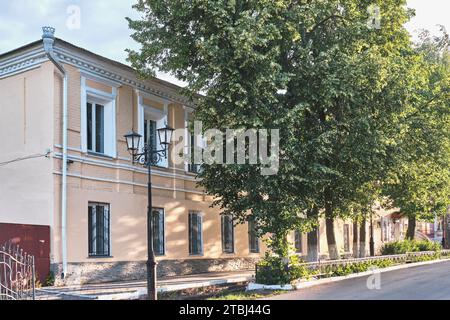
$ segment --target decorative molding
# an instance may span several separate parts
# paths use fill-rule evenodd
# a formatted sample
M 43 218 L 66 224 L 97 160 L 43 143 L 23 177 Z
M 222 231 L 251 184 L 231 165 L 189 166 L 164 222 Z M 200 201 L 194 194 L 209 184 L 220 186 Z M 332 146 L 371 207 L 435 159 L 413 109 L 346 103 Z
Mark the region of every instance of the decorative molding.
M 69 160 L 80 163 L 84 163 L 111 169 L 120 169 L 124 170 L 138 173 L 147 174 L 147 170 L 139 167 L 125 164 L 120 164 L 89 158 L 72 155 L 69 154 L 68 157 Z M 161 171 L 154 168 L 153 167 L 152 172 L 153 175 L 158 176 L 175 179 L 179 179 L 194 182 L 199 181 L 193 176 L 191 176 Z M 62 153 L 54 153 L 54 157 L 58 159 L 62 159 Z M 68 150 L 82 152 L 77 150 L 73 149 Z
M 0 79 L 2 79 L 26 71 L 40 67 L 44 62 L 49 61 L 45 54 L 43 50 L 35 50 L 31 52 L 18 57 L 16 56 L 12 58 L 4 60 L 5 61 L 0 62 Z
M 94 62 L 81 58 L 66 50 L 60 47 L 55 47 L 55 53 L 62 63 L 66 63 L 75 67 L 79 68 L 81 72 L 87 72 L 95 76 L 114 82 L 129 85 L 136 88 L 144 93 L 158 97 L 162 99 L 186 105 L 188 105 L 192 102 L 180 95 L 172 94 L 163 91 L 151 86 L 145 84 L 123 73 L 113 72 L 108 70 L 104 67 Z
M 68 173 L 67 176 L 70 177 L 89 180 L 109 183 L 122 184 L 148 188 L 147 184 L 138 183 L 134 182 L 121 180 L 117 179 L 108 179 L 88 176 L 80 174 Z M 160 190 L 181 192 L 197 194 L 204 195 L 204 193 L 199 191 L 193 190 L 174 188 L 159 186 L 153 184 L 152 187 L 154 189 L 158 189 Z M 62 175 L 62 173 L 57 171 L 52 172 L 56 175 Z
M 194 109 L 190 100 L 174 92 L 170 93 L 157 86 L 163 87 L 164 84 L 152 86 L 140 81 L 130 72 L 114 72 L 99 64 L 89 60 L 80 57 L 69 50 L 59 47 L 55 47 L 54 51 L 61 63 L 65 63 L 73 66 L 79 69 L 82 76 L 98 81 L 102 81 L 113 87 L 119 87 L 122 85 L 129 85 L 140 91 L 143 95 L 147 95 L 164 103 L 172 102 L 179 103 Z M 15 55 L 0 62 L 0 79 L 39 67 L 48 60 L 42 46 L 30 51 Z M 173 89 L 168 90 L 173 92 Z

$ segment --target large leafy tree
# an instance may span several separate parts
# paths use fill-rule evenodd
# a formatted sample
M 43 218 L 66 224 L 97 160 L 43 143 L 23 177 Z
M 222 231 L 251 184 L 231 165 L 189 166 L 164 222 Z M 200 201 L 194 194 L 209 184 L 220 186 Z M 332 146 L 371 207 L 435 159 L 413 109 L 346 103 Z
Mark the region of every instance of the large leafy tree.
M 414 66 L 415 58 L 411 49 L 407 31 L 402 26 L 410 18 L 403 1 L 379 1 L 383 20 L 380 29 L 367 28 L 367 7 L 375 2 L 360 1 L 318 1 L 301 8 L 314 23 L 310 26 L 299 20 L 301 40 L 296 49 L 289 70 L 294 75 L 288 85 L 288 103 L 297 104 L 297 112 L 303 116 L 296 118 L 301 122 L 300 140 L 296 147 L 301 150 L 295 158 L 298 178 L 299 194 L 303 192 L 325 213 L 328 245 L 331 258 L 338 258 L 334 228 L 334 218 L 338 216 L 345 217 L 356 213 L 351 208 L 350 204 L 361 200 L 360 191 L 365 185 L 380 178 L 390 161 L 393 136 L 395 132 L 391 126 L 401 112 L 406 108 L 411 97 L 409 93 L 415 82 Z M 370 203 L 363 203 L 364 208 L 370 207 Z
M 130 61 L 145 76 L 151 76 L 156 68 L 173 74 L 188 84 L 187 93 L 204 92 L 197 99 L 197 119 L 202 120 L 205 129 L 248 128 L 280 129 L 280 165 L 277 175 L 267 176 L 260 174 L 265 165 L 204 165 L 200 178 L 205 191 L 216 198 L 215 204 L 234 217 L 236 222 L 255 221 L 261 234 L 270 234 L 274 251 L 281 255 L 286 254 L 286 234 L 293 229 L 308 229 L 317 224 L 319 215 L 324 212 L 327 219 L 327 237 L 331 258 L 338 258 L 333 226 L 334 217 L 352 215 L 349 205 L 361 201 L 361 190 L 368 184 L 380 178 L 392 160 L 396 134 L 417 80 L 416 57 L 410 49 L 408 34 L 403 27 L 409 16 L 403 0 L 358 1 L 354 0 L 304 1 L 284 0 L 276 1 L 262 0 L 206 1 L 140 0 L 134 7 L 143 14 L 143 19 L 128 22 L 135 31 L 133 38 L 143 46 L 138 52 L 130 51 Z M 367 7 L 378 3 L 383 15 L 380 30 L 367 25 L 371 18 Z
M 393 206 L 400 208 L 402 213 L 406 214 L 409 220 L 407 237 L 413 239 L 415 235 L 416 219 L 432 221 L 435 216 L 443 216 L 450 203 L 450 191 L 449 187 L 450 175 L 450 68 L 449 36 L 442 27 L 442 35 L 435 37 L 425 30 L 420 36 L 420 41 L 416 49 L 422 58 L 421 69 L 423 80 L 420 90 L 416 90 L 416 100 L 409 110 L 401 126 L 402 129 L 398 136 L 399 146 L 397 150 L 398 155 L 385 181 L 384 187 L 386 195 L 390 197 Z
M 201 183 L 209 194 L 217 198 L 214 204 L 222 208 L 224 214 L 232 215 L 237 223 L 254 220 L 261 234 L 269 233 L 274 251 L 285 256 L 287 246 L 286 237 L 289 230 L 295 227 L 301 229 L 307 220 L 302 215 L 306 203 L 290 187 L 296 178 L 292 171 L 296 169 L 291 161 L 297 138 L 293 120 L 294 110 L 283 102 L 284 97 L 277 92 L 285 86 L 290 76 L 283 67 L 282 62 L 287 50 L 299 35 L 292 23 L 299 20 L 286 19 L 297 5 L 294 1 L 197 1 L 139 1 L 135 8 L 145 14 L 145 19 L 138 21 L 130 21 L 130 27 L 135 30 L 134 39 L 143 45 L 141 52 L 130 52 L 130 57 L 135 67 L 147 75 L 152 75 L 152 69 L 157 68 L 175 74 L 178 78 L 187 82 L 191 93 L 202 91 L 204 95 L 197 99 L 196 118 L 202 121 L 204 129 L 249 128 L 280 129 L 280 168 L 276 175 L 266 176 L 261 174 L 262 165 L 228 165 L 212 164 L 203 166 Z

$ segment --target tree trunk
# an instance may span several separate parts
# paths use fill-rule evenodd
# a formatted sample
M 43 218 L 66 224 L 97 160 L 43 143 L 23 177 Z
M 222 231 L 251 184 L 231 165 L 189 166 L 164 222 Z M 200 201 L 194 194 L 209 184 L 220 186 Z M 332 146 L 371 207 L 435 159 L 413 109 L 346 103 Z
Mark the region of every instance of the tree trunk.
M 366 217 L 364 217 L 360 225 L 360 232 L 359 237 L 360 243 L 359 241 L 360 246 L 359 249 L 359 257 L 362 258 L 366 257 Z
M 332 204 L 331 199 L 331 192 L 328 187 L 325 193 L 325 206 L 326 228 L 326 232 L 328 248 L 329 256 L 330 260 L 336 260 L 341 259 L 337 248 L 335 235 L 334 228 L 334 221 Z
M 318 229 L 314 228 L 312 231 L 307 234 L 307 261 L 309 262 L 313 262 L 318 261 L 319 256 L 318 247 Z M 318 221 L 318 209 L 316 208 L 311 209 L 313 210 L 308 210 L 307 215 L 308 218 Z
M 353 256 L 354 258 L 358 258 L 359 254 L 359 245 L 358 228 L 358 223 L 359 222 L 355 221 L 353 223 Z
M 337 249 L 335 236 L 334 229 L 334 220 L 331 216 L 331 218 L 326 217 L 326 231 L 328 248 L 329 254 L 329 258 L 332 260 L 337 260 L 340 258 L 339 253 Z
M 408 217 L 408 221 L 407 236 L 406 234 L 407 239 L 412 240 L 415 238 L 416 221 L 416 217 L 414 216 L 410 216 Z

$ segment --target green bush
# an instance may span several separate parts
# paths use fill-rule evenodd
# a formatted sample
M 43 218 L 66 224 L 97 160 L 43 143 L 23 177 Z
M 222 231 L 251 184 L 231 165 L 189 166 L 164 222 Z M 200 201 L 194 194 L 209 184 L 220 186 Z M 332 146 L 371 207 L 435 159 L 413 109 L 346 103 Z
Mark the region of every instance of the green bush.
M 381 250 L 382 255 L 404 254 L 410 252 L 434 251 L 441 251 L 441 245 L 435 242 L 424 240 L 404 240 L 402 241 L 397 241 L 385 244 Z
M 48 287 L 54 286 L 55 280 L 55 276 L 53 272 L 51 271 L 50 271 L 45 280 L 45 286 Z
M 381 268 L 385 268 L 393 265 L 393 261 L 388 259 L 382 260 L 370 261 L 351 263 L 345 265 L 331 266 L 324 267 L 321 272 L 330 276 L 343 276 L 351 274 L 364 272 L 368 271 L 371 267 Z
M 273 256 L 266 254 L 265 258 L 258 263 L 257 267 L 256 282 L 260 284 L 271 285 L 283 285 L 292 283 L 295 280 L 308 277 L 309 276 L 309 272 L 307 268 L 299 264 L 302 262 L 296 255 L 289 256 L 288 260 L 288 264 L 285 263 L 284 259 L 278 256 Z

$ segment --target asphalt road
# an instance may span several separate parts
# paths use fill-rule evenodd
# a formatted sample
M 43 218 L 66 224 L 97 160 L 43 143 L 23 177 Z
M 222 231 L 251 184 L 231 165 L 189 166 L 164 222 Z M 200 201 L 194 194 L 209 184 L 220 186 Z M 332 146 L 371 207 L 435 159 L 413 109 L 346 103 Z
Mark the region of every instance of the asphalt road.
M 271 298 L 277 300 L 450 300 L 450 261 L 446 261 L 433 264 L 413 267 L 405 269 L 379 273 L 379 289 L 373 288 L 377 286 L 374 276 L 355 278 L 298 290 Z M 374 289 L 369 289 L 367 284 L 369 279 L 370 286 Z

